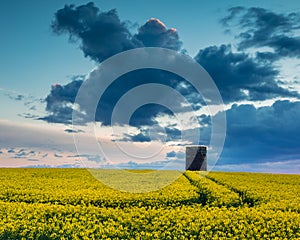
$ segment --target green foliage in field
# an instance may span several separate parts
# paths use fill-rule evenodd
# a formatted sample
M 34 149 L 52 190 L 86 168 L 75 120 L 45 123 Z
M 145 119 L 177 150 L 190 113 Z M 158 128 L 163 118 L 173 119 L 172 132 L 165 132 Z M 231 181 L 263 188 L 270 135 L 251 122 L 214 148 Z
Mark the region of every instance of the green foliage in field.
M 0 169 L 0 239 L 300 239 L 300 215 L 299 206 L 300 198 L 299 194 L 300 176 L 296 175 L 282 175 L 239 173 L 210 173 L 206 175 L 200 172 L 186 172 L 180 176 L 171 184 L 157 191 L 145 193 L 133 193 L 117 191 L 98 181 L 85 169 Z M 172 171 L 162 171 L 157 179 L 161 182 L 151 184 L 161 184 L 172 175 L 179 174 Z M 148 189 L 150 183 L 143 181 L 143 176 L 149 172 L 134 171 L 136 179 Z M 99 170 L 98 175 L 106 171 L 106 176 L 112 174 L 115 181 L 122 170 Z M 125 179 L 120 179 L 118 183 L 130 188 L 130 183 Z

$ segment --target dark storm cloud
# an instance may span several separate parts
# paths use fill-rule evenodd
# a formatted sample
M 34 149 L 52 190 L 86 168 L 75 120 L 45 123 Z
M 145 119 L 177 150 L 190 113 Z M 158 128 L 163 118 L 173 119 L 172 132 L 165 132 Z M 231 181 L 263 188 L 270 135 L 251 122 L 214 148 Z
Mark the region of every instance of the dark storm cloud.
M 179 39 L 179 36 L 177 30 L 173 28 L 169 29 L 168 30 L 164 23 L 159 20 L 155 18 L 151 18 L 142 26 L 138 29 L 138 33 L 135 35 L 136 39 L 140 40 L 146 48 L 147 47 L 161 47 L 170 49 L 178 51 L 181 49 L 182 43 Z
M 148 142 L 152 141 L 148 134 L 143 133 L 139 133 L 135 135 L 127 135 L 126 133 L 126 138 L 123 140 L 127 141 L 140 142 Z
M 169 110 L 165 108 L 162 106 L 155 104 L 146 104 L 137 109 L 132 115 L 130 119 L 129 124 L 133 126 L 150 126 L 156 124 L 158 124 L 157 120 L 154 118 L 156 117 L 161 113 L 169 113 Z M 112 106 L 111 106 L 112 108 L 114 107 Z
M 147 130 L 142 129 L 139 133 L 135 134 L 124 134 L 124 138 L 123 138 L 119 141 L 132 142 L 151 142 L 153 139 L 150 138 L 149 133 Z
M 233 7 L 228 9 L 229 15 L 221 19 L 221 22 L 224 26 L 229 27 L 229 23 L 239 14 L 245 10 L 245 8 L 240 6 L 236 6 L 238 7 Z
M 148 142 L 156 140 L 169 143 L 175 141 L 175 143 L 168 146 L 185 146 L 187 143 L 182 144 L 182 141 L 186 142 L 193 145 L 209 145 L 210 143 L 212 129 L 211 126 L 210 117 L 205 115 L 205 118 L 207 118 L 210 120 L 204 121 L 207 123 L 201 125 L 198 129 L 192 128 L 184 130 L 179 129 L 174 126 L 164 127 L 159 127 L 152 129 L 152 126 L 144 126 L 138 130 L 141 132 L 134 134 L 124 134 L 124 137 L 120 139 L 114 141 L 137 142 Z M 200 133 L 200 138 L 195 138 L 196 133 Z M 151 129 L 155 134 L 151 135 Z M 204 115 L 201 115 L 201 118 L 204 117 Z M 202 120 L 199 120 L 200 125 Z
M 207 70 L 219 89 L 225 103 L 230 103 L 244 100 L 255 101 L 270 99 L 277 97 L 299 97 L 299 94 L 282 87 L 283 83 L 277 80 L 279 73 L 274 61 L 283 56 L 296 56 L 298 52 L 298 40 L 293 31 L 298 28 L 296 24 L 297 14 L 285 15 L 276 14 L 259 8 L 247 9 L 240 7 L 230 9 L 229 16 L 223 19 L 223 23 L 229 27 L 236 19 L 243 32 L 239 35 L 239 49 L 243 50 L 249 47 L 270 47 L 275 51 L 257 52 L 252 55 L 240 51 L 236 52 L 232 50 L 230 45 L 212 46 L 200 50 L 195 59 L 199 63 Z M 138 28 L 136 33 L 132 34 L 125 22 L 120 20 L 115 9 L 104 13 L 92 3 L 80 6 L 68 5 L 56 12 L 52 27 L 57 34 L 67 34 L 71 41 L 78 42 L 84 54 L 98 63 L 117 53 L 137 47 L 162 47 L 180 51 L 182 44 L 176 30 L 172 28 L 168 29 L 160 20 L 154 18 L 150 19 L 143 25 Z M 80 107 L 81 111 L 87 114 L 86 119 L 93 119 L 105 126 L 110 125 L 112 112 L 116 104 L 122 96 L 131 89 L 146 83 L 157 83 L 167 85 L 179 92 L 191 103 L 193 108 L 197 111 L 204 103 L 200 95 L 183 79 L 171 73 L 155 69 L 142 69 L 125 74 L 114 81 L 106 90 L 99 101 L 95 116 L 89 117 L 93 112 L 82 106 L 73 106 L 78 90 L 83 82 L 83 78 L 75 78 L 69 83 L 65 85 L 56 84 L 52 87 L 51 91 L 45 100 L 47 104 L 46 108 L 48 115 L 40 119 L 51 122 L 68 124 L 72 122 L 72 113 L 74 108 Z M 159 124 L 157 117 L 161 115 L 172 115 L 171 110 L 156 104 L 148 104 L 139 108 L 132 114 L 129 124 L 139 128 L 140 132 L 134 135 L 126 134 L 122 140 L 126 141 L 147 142 L 152 140 L 146 127 Z M 201 115 L 198 122 L 203 126 L 200 130 L 201 136 L 200 143 L 208 145 L 210 141 L 211 126 L 209 116 Z M 175 127 L 166 128 L 166 141 L 172 141 L 181 139 L 181 131 Z M 243 128 L 236 129 L 229 125 L 229 136 L 234 136 L 229 139 L 227 147 L 235 143 L 234 137 L 241 139 L 238 134 L 234 135 L 235 131 L 243 133 Z M 243 107 L 239 107 L 242 117 L 237 114 L 230 120 L 242 121 L 244 116 Z M 185 111 L 177 100 L 173 99 L 173 107 L 180 111 Z M 257 132 L 255 118 L 253 127 L 248 134 Z M 229 117 L 234 114 L 234 106 L 228 113 Z M 265 111 L 258 109 L 254 115 Z M 250 106 L 248 115 L 253 110 Z M 157 94 L 158 98 L 168 96 L 161 96 Z M 65 132 L 72 132 L 67 128 Z
M 298 93 L 290 91 L 278 85 L 276 79 L 278 75 L 278 71 L 272 64 L 267 64 L 249 56 L 249 54 L 237 52 L 238 53 L 232 52 L 230 45 L 223 45 L 219 46 L 214 46 L 208 47 L 199 51 L 199 52 L 194 59 L 206 69 L 216 84 L 222 96 L 224 103 L 232 102 L 244 100 L 250 100 L 255 101 L 268 99 L 276 97 L 299 97 Z
M 67 5 L 55 13 L 55 18 L 52 24 L 53 31 L 58 34 L 68 34 L 71 41 L 80 41 L 81 48 L 85 55 L 97 62 L 101 62 L 111 56 L 123 51 L 139 47 L 158 47 L 167 48 L 180 51 L 182 43 L 175 28 L 168 29 L 159 19 L 152 18 L 139 28 L 136 34 L 131 34 L 126 24 L 120 20 L 116 11 L 101 12 L 97 6 L 93 3 L 88 3 L 77 7 L 73 5 Z M 99 102 L 94 119 L 104 125 L 111 125 L 111 114 L 116 103 L 128 90 L 145 83 L 160 83 L 176 88 L 183 80 L 173 74 L 158 70 L 148 69 L 141 70 L 126 74 L 115 81 L 105 92 Z M 64 123 L 68 124 L 71 123 L 71 117 L 74 106 L 73 105 L 77 92 L 83 81 L 75 78 L 72 82 L 63 86 L 58 84 L 52 86 L 51 92 L 46 99 L 48 116 L 43 117 L 38 119 L 50 122 Z M 170 114 L 169 110 L 156 104 L 147 104 L 149 105 L 143 106 L 134 113 L 130 121 L 131 125 L 135 126 L 150 125 L 157 124 L 155 118 L 160 114 Z M 185 95 L 200 107 L 200 101 L 199 96 L 186 94 Z M 89 109 L 80 109 L 84 111 L 90 114 Z
M 46 110 L 52 112 L 54 107 L 55 109 L 55 104 L 52 104 L 58 101 L 64 103 L 74 103 L 78 90 L 80 87 L 83 81 L 81 80 L 76 80 L 64 85 L 56 84 L 52 86 L 51 93 L 47 96 L 46 101 L 47 103 Z
M 231 108 L 226 111 L 227 119 L 226 138 L 223 150 L 217 165 L 243 164 L 254 164 L 291 161 L 300 159 L 300 125 L 298 124 L 300 117 L 300 102 L 293 102 L 286 100 L 278 100 L 270 106 L 266 106 L 257 108 L 250 104 L 238 105 L 234 104 Z M 199 129 L 201 130 L 200 136 L 201 136 L 200 143 L 192 143 L 210 146 L 211 124 L 209 123 Z M 172 151 L 166 154 L 166 158 L 181 158 L 185 156 L 183 152 L 178 152 Z
M 91 1 L 90 3 L 76 7 L 73 5 L 64 5 L 66 6 L 55 13 L 55 18 L 52 24 L 53 31 L 58 34 L 69 34 L 70 40 L 73 41 L 80 40 L 81 44 L 81 48 L 85 55 L 98 62 L 100 62 L 113 55 L 132 48 L 141 46 L 138 41 L 133 41 L 131 34 L 127 28 L 125 22 L 121 22 L 115 9 L 105 12 L 100 12 L 99 8 L 94 5 Z
M 184 79 L 172 73 L 157 69 L 140 69 L 123 75 L 111 84 L 102 95 L 96 110 L 96 115 L 91 117 L 105 126 L 111 124 L 111 118 L 113 110 L 116 104 L 123 95 L 131 89 L 140 85 L 148 83 L 157 83 L 167 85 L 175 89 L 185 97 L 191 104 L 193 108 L 198 110 L 203 101 L 199 93 L 195 92 L 194 88 Z M 52 86 L 51 92 L 46 98 L 48 116 L 43 117 L 39 119 L 44 121 L 62 123 L 68 124 L 72 122 L 72 114 L 74 107 L 73 105 L 78 91 L 84 80 L 73 80 L 73 81 L 65 85 L 56 84 Z M 132 115 L 129 124 L 133 126 L 150 126 L 158 123 L 155 118 L 162 114 L 173 115 L 172 111 L 161 105 L 149 103 L 138 108 Z M 172 102 L 173 110 L 180 111 L 185 110 L 181 106 L 181 102 L 177 99 L 173 99 Z M 85 111 L 90 118 L 93 113 L 91 110 L 80 106 L 82 111 Z M 163 98 L 167 97 L 162 94 L 157 96 L 157 98 Z M 118 124 L 124 124 L 123 122 Z
M 39 119 L 39 120 L 43 120 L 48 122 L 61 123 L 71 123 L 72 117 L 73 108 L 72 107 L 74 103 L 78 90 L 82 84 L 83 80 L 75 80 L 65 85 L 56 84 L 52 86 L 50 94 L 45 99 L 47 104 L 46 106 L 46 110 L 49 114 L 50 115 L 40 118 Z
M 92 2 L 76 7 L 73 5 L 67 5 L 55 13 L 55 18 L 52 24 L 53 31 L 58 34 L 68 34 L 71 42 L 80 41 L 80 46 L 85 56 L 90 58 L 98 62 L 101 62 L 111 56 L 123 51 L 139 47 L 161 47 L 176 50 L 180 50 L 181 44 L 177 31 L 173 28 L 169 29 L 160 21 L 158 19 L 152 18 L 139 28 L 137 34 L 133 36 L 130 31 L 125 21 L 120 21 L 116 8 L 106 12 L 101 12 L 99 8 Z
M 272 52 L 256 52 L 256 54 L 255 54 L 258 61 L 259 61 L 266 64 L 271 64 L 275 61 L 279 59 L 279 56 L 276 54 Z
M 271 106 L 261 107 L 256 109 L 253 105 L 233 105 L 231 109 L 227 110 L 227 134 L 224 149 L 219 164 L 234 163 L 257 163 L 261 162 L 298 159 L 300 158 L 300 149 L 299 145 L 300 139 L 300 125 L 296 123 L 300 117 L 300 102 L 292 102 L 285 100 L 287 101 L 277 101 Z
M 166 127 L 165 129 L 166 135 L 167 133 L 167 137 L 166 141 L 173 141 L 180 140 L 181 138 L 181 131 L 179 129 L 175 128 Z
M 96 120 L 102 122 L 103 125 L 111 125 L 111 115 L 114 108 L 119 99 L 126 94 L 129 90 L 141 85 L 149 83 L 155 83 L 169 86 L 174 89 L 187 99 L 191 106 L 198 109 L 203 100 L 199 93 L 197 93 L 193 87 L 184 79 L 170 72 L 157 69 L 140 69 L 125 74 L 114 81 L 104 93 L 100 99 L 96 114 Z M 132 115 L 129 123 L 133 126 L 141 126 L 158 124 L 156 117 L 163 114 L 173 115 L 172 111 L 182 112 L 185 109 L 181 106 L 182 102 L 178 99 L 173 99 L 170 105 L 173 109 L 167 109 L 166 107 L 156 104 L 149 103 L 138 108 Z M 157 93 L 157 99 L 164 98 L 168 98 L 163 91 L 162 94 Z M 137 98 L 143 98 L 144 93 L 140 93 L 141 96 L 137 96 Z M 178 87 L 184 84 L 186 88 Z M 185 91 L 187 87 L 191 91 Z
M 269 47 L 273 49 L 275 53 L 269 52 L 268 55 L 273 61 L 282 57 L 300 57 L 300 38 L 299 34 L 300 22 L 300 14 L 295 12 L 284 14 L 275 13 L 265 9 L 255 7 L 251 8 L 236 7 L 229 9 L 229 15 L 221 20 L 225 26 L 229 27 L 236 23 L 237 23 L 242 31 L 238 36 L 239 41 L 239 48 L 242 49 L 253 47 Z

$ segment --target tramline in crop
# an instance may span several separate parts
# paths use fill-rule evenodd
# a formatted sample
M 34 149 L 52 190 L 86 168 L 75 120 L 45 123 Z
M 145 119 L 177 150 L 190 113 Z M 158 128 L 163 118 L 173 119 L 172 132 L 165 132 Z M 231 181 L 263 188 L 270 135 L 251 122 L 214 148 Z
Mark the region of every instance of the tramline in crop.
M 171 184 L 157 191 L 138 194 L 118 191 L 106 186 L 92 177 L 86 169 L 0 169 L 0 239 L 151 239 L 300 239 L 299 189 L 300 175 L 282 175 L 239 173 L 220 173 L 213 172 L 206 175 L 199 172 L 186 172 Z M 167 176 L 162 174 L 172 174 L 172 171 L 161 171 L 160 182 Z M 119 170 L 105 170 L 116 176 Z M 139 172 L 142 180 L 144 172 Z

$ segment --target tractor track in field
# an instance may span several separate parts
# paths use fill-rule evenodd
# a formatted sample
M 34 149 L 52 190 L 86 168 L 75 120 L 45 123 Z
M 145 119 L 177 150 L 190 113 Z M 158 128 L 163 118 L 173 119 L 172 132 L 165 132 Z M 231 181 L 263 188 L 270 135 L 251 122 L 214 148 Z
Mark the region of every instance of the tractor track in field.
M 252 196 L 246 191 L 240 190 L 229 185 L 221 182 L 212 177 L 205 175 L 203 177 L 211 181 L 216 184 L 225 188 L 231 192 L 232 192 L 236 193 L 239 197 L 239 202 L 238 206 L 245 206 L 252 207 L 256 206 L 260 204 L 260 199 L 258 199 Z M 189 180 L 190 184 L 198 188 L 199 190 L 199 202 L 205 206 L 205 205 L 209 205 L 209 198 L 214 194 L 213 191 L 209 190 L 210 189 L 205 190 L 201 189 L 198 184 L 185 173 L 184 172 L 184 176 Z
M 230 190 L 238 194 L 241 200 L 242 204 L 242 205 L 246 205 L 250 207 L 252 207 L 256 206 L 260 204 L 260 199 L 254 197 L 249 194 L 249 192 L 238 189 L 231 186 L 225 183 L 223 183 L 210 176 L 206 175 L 205 177 L 210 180 L 224 187 L 225 187 Z

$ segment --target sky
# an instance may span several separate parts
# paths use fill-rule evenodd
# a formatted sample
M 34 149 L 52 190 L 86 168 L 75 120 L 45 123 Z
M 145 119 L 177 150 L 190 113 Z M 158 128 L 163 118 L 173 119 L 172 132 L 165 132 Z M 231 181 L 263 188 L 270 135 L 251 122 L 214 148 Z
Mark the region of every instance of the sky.
M 0 121 L 0 167 L 101 167 L 175 169 L 185 169 L 185 146 L 199 144 L 208 145 L 208 160 L 212 170 L 284 173 L 300 173 L 300 78 L 300 1 L 215 1 L 125 1 L 117 0 L 89 2 L 85 1 L 18 1 L 14 0 L 0 2 L 1 53 L 0 58 L 0 100 L 1 104 Z M 147 47 L 167 49 L 174 58 L 189 60 L 201 65 L 204 70 L 195 77 L 195 87 L 177 72 L 186 72 L 184 67 L 162 51 L 153 64 L 159 68 L 137 69 L 130 72 L 123 71 L 126 66 L 141 64 L 139 52 L 123 61 L 117 59 L 118 54 Z M 106 89 L 103 75 L 110 77 L 121 71 L 123 75 L 118 76 Z M 212 80 L 216 96 L 202 85 L 204 80 Z M 161 66 L 174 66 L 172 73 Z M 197 85 L 202 87 L 201 92 L 197 91 Z M 84 101 L 76 98 L 85 95 Z M 72 125 L 72 115 L 77 117 Z M 215 99 L 220 95 L 222 102 Z

